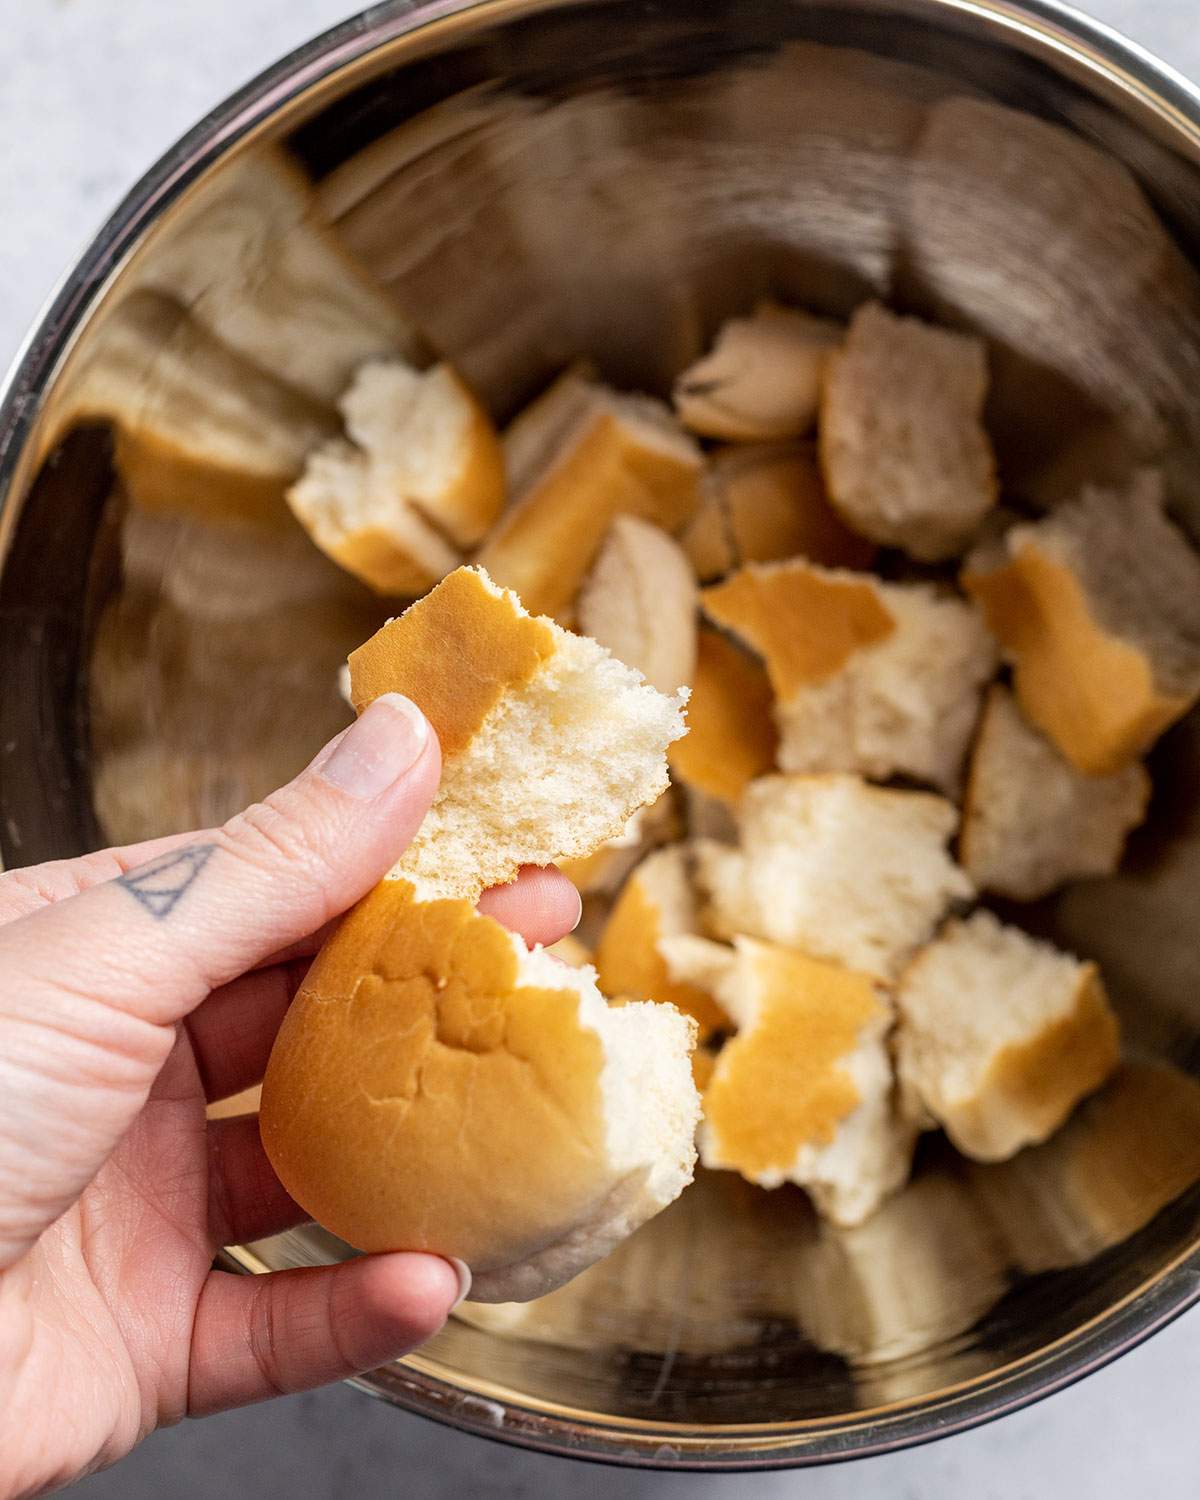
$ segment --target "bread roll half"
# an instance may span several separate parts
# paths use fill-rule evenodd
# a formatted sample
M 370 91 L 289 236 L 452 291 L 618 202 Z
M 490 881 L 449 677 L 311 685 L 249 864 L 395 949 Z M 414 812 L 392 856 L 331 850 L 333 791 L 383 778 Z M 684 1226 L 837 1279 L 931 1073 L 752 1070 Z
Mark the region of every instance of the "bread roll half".
M 384 881 L 345 919 L 320 953 L 279 1030 L 263 1087 L 260 1122 L 265 1150 L 287 1191 L 323 1226 L 362 1251 L 421 1250 L 460 1258 L 472 1268 L 474 1301 L 522 1301 L 550 1292 L 606 1253 L 681 1192 L 692 1177 L 699 1104 L 689 1065 L 696 1025 L 668 1005 L 635 1004 L 609 1009 L 587 968 L 572 968 L 523 942 L 461 900 L 417 901 L 407 881 Z

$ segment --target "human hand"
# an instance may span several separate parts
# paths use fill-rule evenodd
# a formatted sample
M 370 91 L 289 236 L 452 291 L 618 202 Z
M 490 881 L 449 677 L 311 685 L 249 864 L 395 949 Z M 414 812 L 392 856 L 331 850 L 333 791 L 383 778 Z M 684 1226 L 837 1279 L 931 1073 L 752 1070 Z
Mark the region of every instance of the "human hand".
M 457 1266 L 430 1254 L 369 1255 L 334 1267 L 244 1277 L 210 1269 L 218 1246 L 275 1233 L 306 1218 L 280 1185 L 263 1154 L 254 1115 L 206 1122 L 205 1102 L 231 1095 L 261 1079 L 276 1029 L 326 925 L 374 885 L 411 839 L 431 801 L 441 768 L 437 739 L 408 700 L 388 694 L 321 752 L 297 780 L 220 828 L 0 876 L 0 1497 L 40 1494 L 121 1457 L 157 1425 L 333 1381 L 392 1359 L 437 1331 L 461 1292 Z M 527 871 L 514 886 L 488 893 L 481 906 L 531 941 L 553 942 L 577 920 L 579 898 L 557 872 Z

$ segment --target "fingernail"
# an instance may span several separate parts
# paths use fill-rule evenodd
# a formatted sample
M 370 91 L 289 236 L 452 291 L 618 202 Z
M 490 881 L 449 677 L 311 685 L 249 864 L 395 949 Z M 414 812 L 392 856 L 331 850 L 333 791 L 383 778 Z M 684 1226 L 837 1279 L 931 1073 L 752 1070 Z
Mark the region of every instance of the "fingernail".
M 460 1259 L 453 1257 L 446 1257 L 458 1276 L 459 1286 L 459 1292 L 450 1310 L 452 1311 L 456 1308 L 465 1300 L 469 1293 L 472 1285 L 472 1273 L 466 1263 Z
M 582 896 L 577 888 L 573 888 L 577 904 L 577 913 L 569 931 L 573 932 L 578 928 L 582 920 L 583 914 L 583 901 Z
M 367 801 L 379 796 L 415 765 L 425 748 L 430 734 L 429 723 L 416 705 L 400 694 L 387 693 L 373 701 L 344 735 L 316 773 L 357 800 Z

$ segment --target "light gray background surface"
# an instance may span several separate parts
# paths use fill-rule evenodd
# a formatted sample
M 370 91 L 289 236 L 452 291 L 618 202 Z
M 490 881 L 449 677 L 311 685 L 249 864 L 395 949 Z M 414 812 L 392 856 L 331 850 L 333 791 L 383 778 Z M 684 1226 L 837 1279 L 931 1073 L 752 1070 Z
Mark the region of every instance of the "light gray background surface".
M 895 1500 L 1163 1500 L 1200 1494 L 1200 1312 L 1193 1312 L 1139 1350 L 1075 1388 L 1000 1423 L 923 1449 L 860 1464 L 803 1473 L 719 1477 L 642 1474 L 567 1463 L 460 1436 L 384 1407 L 342 1387 L 178 1427 L 155 1436 L 119 1468 L 84 1482 L 77 1492 L 88 1500 L 255 1500 L 260 1497 L 330 1496 L 342 1500 L 483 1495 L 526 1500 L 570 1494 L 573 1500 L 652 1496 L 657 1500 L 773 1500 L 786 1495 L 825 1500 L 886 1496 Z M 279 55 L 350 13 L 354 0 L 0 0 L 0 366 L 7 364 L 56 279 L 136 176 L 212 105 Z M 1195 77 L 1200 76 L 1200 12 L 1196 0 L 1090 0 L 1087 8 Z

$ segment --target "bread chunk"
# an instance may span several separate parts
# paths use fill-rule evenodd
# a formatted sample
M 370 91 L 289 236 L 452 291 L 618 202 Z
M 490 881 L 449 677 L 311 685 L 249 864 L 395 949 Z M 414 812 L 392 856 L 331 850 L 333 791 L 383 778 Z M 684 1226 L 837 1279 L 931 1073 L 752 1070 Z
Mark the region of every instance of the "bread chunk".
M 995 459 L 981 418 L 988 384 L 986 349 L 979 339 L 932 326 L 914 318 L 896 316 L 877 303 L 867 303 L 852 318 L 844 347 L 833 356 L 824 388 L 819 429 L 822 465 L 830 500 L 848 526 L 877 543 L 901 548 L 920 561 L 933 562 L 957 555 L 965 548 L 998 498 Z
M 1161 476 L 1145 470 L 1126 492 L 1090 488 L 1037 523 L 1016 525 L 979 548 L 968 561 L 962 582 L 983 608 L 990 627 L 1013 664 L 1015 690 L 1022 709 L 1080 772 L 1107 776 L 1131 765 L 1200 698 L 1200 557 L 1165 513 Z
M 907 1178 L 915 1130 L 899 1118 L 894 1107 L 892 1070 L 886 1042 L 893 1018 L 887 993 L 872 977 L 798 952 L 740 937 L 735 940 L 737 961 L 720 994 L 739 1025 L 736 1036 L 722 1047 L 703 1098 L 704 1120 L 700 1135 L 702 1161 L 707 1167 L 733 1169 L 768 1189 L 789 1180 L 807 1188 L 820 1212 L 838 1224 L 861 1224 Z
M 1119 1062 L 1119 1030 L 1096 968 L 999 922 L 992 914 L 981 910 L 964 921 L 952 921 L 903 974 L 898 989 L 897 1068 L 909 1114 L 941 1124 L 959 1151 L 979 1161 L 1004 1161 L 1025 1146 L 1044 1141 L 1063 1124 L 1077 1103 L 1104 1083 Z
M 884 978 L 894 977 L 916 949 L 928 940 L 951 904 L 974 894 L 971 880 L 952 860 L 944 847 L 956 829 L 957 813 L 952 804 L 932 794 L 873 787 L 854 775 L 766 776 L 749 786 L 739 809 L 740 849 L 702 841 L 697 847 L 697 880 L 708 897 L 708 920 L 714 936 L 751 935 Z
M 1084 776 L 1025 718 L 1009 689 L 997 683 L 990 689 L 971 760 L 963 817 L 960 859 L 978 887 L 1018 901 L 1036 901 L 1070 881 L 1113 874 L 1119 867 L 1128 833 L 1144 819 L 1151 791 L 1150 775 L 1139 763 L 1107 776 Z
M 880 780 L 903 774 L 955 797 L 960 792 L 963 763 L 978 718 L 983 687 L 997 669 L 997 649 L 975 606 L 931 584 L 883 583 L 871 576 L 794 561 L 750 566 L 702 593 L 705 610 L 762 655 L 776 695 L 775 716 L 780 735 L 778 762 L 783 770 L 802 773 L 850 771 Z

